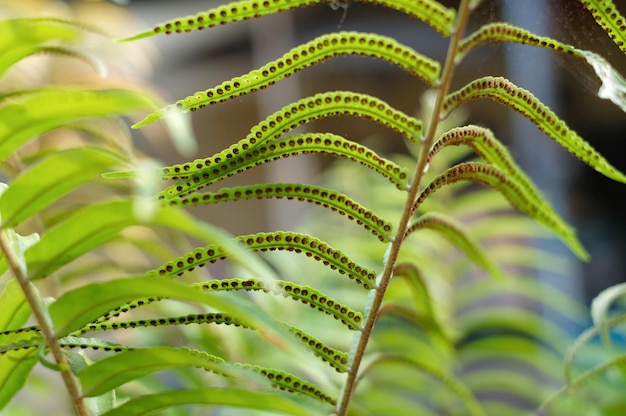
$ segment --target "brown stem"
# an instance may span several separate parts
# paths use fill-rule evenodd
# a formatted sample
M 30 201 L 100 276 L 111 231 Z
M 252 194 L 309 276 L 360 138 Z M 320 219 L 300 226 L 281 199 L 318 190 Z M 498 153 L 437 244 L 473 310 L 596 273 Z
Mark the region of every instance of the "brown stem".
M 395 238 L 392 242 L 385 267 L 371 304 L 370 311 L 366 319 L 356 347 L 345 384 L 335 413 L 339 416 L 346 416 L 352 395 L 355 389 L 361 363 L 367 346 L 379 314 L 386 290 L 393 275 L 393 271 L 403 242 L 408 225 L 414 213 L 414 205 L 427 165 L 428 153 L 434 141 L 436 132 L 439 124 L 442 107 L 449 90 L 456 65 L 455 59 L 459 43 L 463 35 L 470 13 L 470 0 L 461 0 L 457 15 L 456 23 L 451 38 L 445 63 L 443 69 L 431 118 L 421 150 L 417 165 L 398 227 Z
M 42 306 L 38 295 L 25 274 L 6 234 L 6 230 L 0 230 L 0 249 L 6 258 L 9 266 L 12 272 L 19 284 L 39 326 L 42 334 L 57 364 L 60 368 L 60 372 L 64 383 L 73 403 L 76 413 L 80 416 L 89 416 L 89 411 L 82 397 L 79 385 L 77 380 L 71 371 L 67 358 L 64 354 L 52 327 L 47 313 Z

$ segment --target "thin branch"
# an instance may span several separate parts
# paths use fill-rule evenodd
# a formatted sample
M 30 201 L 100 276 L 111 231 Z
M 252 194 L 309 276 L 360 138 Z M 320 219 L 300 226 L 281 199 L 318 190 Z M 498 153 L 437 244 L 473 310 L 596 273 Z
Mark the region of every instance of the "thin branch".
M 0 230 L 0 249 L 5 256 L 8 264 L 12 272 L 19 284 L 38 324 L 42 334 L 60 370 L 63 381 L 70 396 L 77 414 L 80 416 L 89 416 L 90 413 L 81 395 L 79 383 L 71 371 L 69 363 L 63 352 L 58 340 L 51 325 L 47 312 L 43 309 L 38 296 L 24 272 L 7 236 L 5 230 Z
M 455 60 L 459 43 L 463 35 L 469 17 L 471 0 L 462 0 L 458 10 L 456 24 L 451 37 L 447 55 L 441 77 L 431 118 L 421 150 L 417 165 L 398 227 L 395 239 L 392 241 L 386 264 L 366 319 L 358 340 L 347 378 L 338 403 L 336 414 L 340 416 L 345 416 L 357 383 L 360 366 L 379 314 L 386 290 L 393 275 L 393 271 L 403 242 L 408 225 L 414 213 L 414 203 L 417 197 L 421 182 L 426 170 L 429 151 L 432 146 L 440 120 L 440 114 L 451 84 L 456 64 Z

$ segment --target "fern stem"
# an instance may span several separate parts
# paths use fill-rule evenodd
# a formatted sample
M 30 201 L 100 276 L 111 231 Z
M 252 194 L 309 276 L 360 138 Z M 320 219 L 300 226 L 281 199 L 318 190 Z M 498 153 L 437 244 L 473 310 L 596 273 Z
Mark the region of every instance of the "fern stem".
M 72 372 L 67 358 L 64 354 L 58 339 L 54 332 L 49 316 L 47 312 L 42 305 L 38 294 L 24 272 L 8 238 L 4 230 L 0 230 L 0 250 L 6 258 L 8 265 L 19 284 L 38 324 L 41 332 L 59 368 L 63 381 L 70 396 L 77 415 L 82 416 L 89 416 L 90 413 L 82 397 L 79 384 Z
M 423 177 L 427 169 L 429 151 L 433 144 L 439 123 L 444 101 L 449 91 L 456 65 L 456 58 L 459 44 L 463 35 L 471 11 L 470 6 L 471 0 L 461 0 L 457 15 L 457 19 L 451 37 L 445 62 L 437 90 L 436 99 L 430 121 L 420 153 L 417 165 L 408 193 L 406 202 L 400 219 L 395 238 L 391 244 L 385 267 L 371 302 L 362 331 L 358 336 L 358 340 L 350 366 L 347 379 L 338 402 L 336 414 L 340 416 L 345 416 L 357 383 L 360 366 L 377 320 L 386 291 L 393 274 L 394 268 L 410 221 L 414 213 L 414 204 L 418 194 Z

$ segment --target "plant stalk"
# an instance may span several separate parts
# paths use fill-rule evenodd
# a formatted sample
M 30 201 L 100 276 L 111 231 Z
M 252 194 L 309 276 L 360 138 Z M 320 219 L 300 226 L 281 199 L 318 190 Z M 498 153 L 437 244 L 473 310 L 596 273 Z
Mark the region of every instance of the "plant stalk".
M 35 291 L 20 265 L 20 263 L 6 235 L 5 230 L 0 230 L 0 249 L 6 258 L 10 269 L 18 282 L 31 309 L 42 334 L 59 368 L 63 381 L 70 396 L 77 415 L 82 416 L 89 416 L 90 413 L 82 397 L 80 386 L 76 378 L 72 372 L 68 361 L 54 332 L 47 313 L 42 306 L 38 295 Z
M 392 242 L 385 267 L 371 304 L 370 308 L 357 344 L 345 384 L 338 402 L 336 416 L 346 416 L 351 399 L 357 384 L 360 366 L 377 320 L 386 291 L 393 274 L 395 267 L 408 225 L 414 213 L 414 205 L 421 186 L 421 182 L 426 171 L 429 151 L 433 144 L 440 120 L 440 114 L 451 84 L 456 65 L 455 60 L 459 44 L 465 30 L 470 13 L 471 0 L 461 0 L 442 73 L 431 118 L 429 123 L 405 204 L 399 223 L 395 238 Z

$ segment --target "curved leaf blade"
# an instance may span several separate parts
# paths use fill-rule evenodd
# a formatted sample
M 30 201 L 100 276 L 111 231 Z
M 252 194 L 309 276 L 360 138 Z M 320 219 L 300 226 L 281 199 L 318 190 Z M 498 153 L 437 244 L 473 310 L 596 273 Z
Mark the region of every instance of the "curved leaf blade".
M 2 216 L 2 227 L 7 228 L 13 227 L 41 211 L 67 192 L 92 179 L 106 170 L 122 163 L 121 159 L 114 154 L 102 149 L 91 147 L 81 147 L 58 152 L 51 155 L 18 177 L 0 197 L 0 212 Z
M 590 11 L 596 21 L 604 30 L 613 41 L 621 50 L 622 52 L 626 53 L 626 34 L 624 30 L 624 23 L 626 20 L 615 6 L 612 0 L 579 0 L 586 9 Z
M 38 359 L 37 354 L 37 349 L 33 348 L 21 348 L 0 353 L 0 410 L 5 407 L 16 393 L 23 387 Z M 12 343 L 16 341 L 16 337 L 23 337 L 25 334 L 18 334 L 12 337 L 3 337 L 3 343 L 7 342 Z
M 84 396 L 88 397 L 99 396 L 126 383 L 152 373 L 178 367 L 195 367 L 200 368 L 224 375 L 234 375 L 223 359 L 203 352 L 186 348 L 158 347 L 149 347 L 128 350 L 100 360 L 82 369 L 78 374 L 83 390 Z
M 99 32 L 98 30 L 80 23 L 62 19 L 48 18 L 18 18 L 14 19 L 7 19 L 0 22 L 0 78 L 14 64 L 24 58 L 38 52 L 56 50 L 61 53 L 66 48 L 44 46 L 49 42 L 55 41 L 69 43 L 78 41 L 84 31 Z M 78 53 L 76 56 L 81 58 L 86 55 Z
M 276 232 L 251 234 L 237 237 L 237 241 L 243 243 L 246 248 L 253 251 L 284 250 L 304 254 L 324 263 L 353 280 L 358 284 L 369 290 L 376 286 L 376 271 L 361 266 L 353 261 L 341 251 L 334 248 L 325 242 L 309 235 L 289 232 L 278 231 Z M 197 267 L 200 267 L 231 256 L 220 244 L 213 244 L 195 250 L 175 259 L 156 269 L 147 273 L 146 276 L 155 275 L 167 277 L 173 277 Z
M 399 133 L 413 143 L 419 143 L 422 138 L 423 122 L 394 108 L 384 101 L 367 94 L 345 91 L 330 91 L 309 96 L 287 105 L 267 117 L 252 128 L 246 137 L 223 151 L 205 159 L 199 159 L 192 162 L 166 167 L 160 175 L 165 178 L 178 179 L 187 179 L 190 174 L 209 172 L 216 176 L 221 173 L 213 171 L 215 166 L 221 167 L 226 159 L 236 159 L 240 155 L 248 157 L 248 149 L 260 151 L 261 145 L 271 142 L 302 124 L 329 117 L 341 115 L 360 117 L 378 123 Z M 345 148 L 344 143 L 351 147 L 353 142 L 344 140 L 337 144 L 334 142 L 338 136 L 313 134 L 295 135 L 289 140 L 295 140 L 302 137 L 305 142 L 291 144 L 287 141 L 283 142 L 283 146 L 306 145 L 314 147 L 331 147 L 331 151 L 340 145 Z M 357 148 L 351 152 L 361 153 L 361 148 Z M 310 143 L 305 138 L 310 138 L 314 141 Z M 253 153 L 251 156 L 260 157 Z
M 341 32 L 332 34 L 323 35 L 309 42 L 291 50 L 282 57 L 244 75 L 232 79 L 212 88 L 197 92 L 149 115 L 142 121 L 132 127 L 139 128 L 158 120 L 162 119 L 172 112 L 188 112 L 243 95 L 271 85 L 281 79 L 285 78 L 306 67 L 314 65 L 336 56 L 351 55 L 359 55 L 368 56 L 388 61 L 421 78 L 430 85 L 434 86 L 437 82 L 440 70 L 440 63 L 418 53 L 412 49 L 395 41 L 394 39 L 379 35 L 354 32 Z
M 546 208 L 543 204 L 539 203 L 516 181 L 497 167 L 481 163 L 467 162 L 456 165 L 434 179 L 418 196 L 415 206 L 416 210 L 426 198 L 441 187 L 462 181 L 469 181 L 485 185 L 500 192 L 512 205 L 522 212 L 540 223 L 555 232 L 568 247 L 581 259 L 588 259 L 588 254 L 577 238 L 574 229 L 565 223 L 556 212 Z
M 125 38 L 120 41 L 130 41 L 157 35 L 187 32 L 197 29 L 202 29 L 262 16 L 299 7 L 303 7 L 324 2 L 319 0 L 285 0 L 266 2 L 244 0 L 223 5 L 195 15 L 168 21 L 155 26 L 152 30 L 143 32 L 131 37 Z M 355 3 L 359 2 L 368 3 L 397 10 L 423 21 L 445 36 L 450 34 L 454 23 L 455 9 L 447 8 L 435 0 L 421 0 L 417 1 L 403 0 L 354 0 Z
M 626 293 L 626 283 L 620 283 L 612 286 L 602 291 L 592 300 L 591 307 L 591 315 L 594 325 L 597 329 L 605 346 L 610 347 L 611 344 L 608 332 L 609 329 L 607 316 L 608 310 L 615 301 Z
M 507 23 L 499 22 L 485 24 L 473 33 L 462 40 L 459 44 L 457 55 L 457 60 L 463 59 L 468 53 L 482 45 L 492 42 L 506 42 L 541 47 L 568 54 L 583 57 L 578 50 L 572 46 L 551 38 L 542 36 L 536 35 L 522 28 Z
M 258 279 L 249 278 L 247 279 L 223 279 L 194 284 L 192 286 L 207 291 L 258 290 L 263 292 L 281 295 L 314 307 L 340 321 L 351 330 L 358 330 L 362 327 L 363 315 L 359 312 L 310 287 L 300 285 L 287 281 L 273 281 L 271 287 L 268 283 Z
M 546 106 L 542 103 L 530 92 L 516 86 L 507 79 L 500 77 L 485 77 L 474 81 L 448 96 L 444 104 L 444 117 L 462 104 L 471 100 L 481 98 L 488 98 L 507 106 L 523 115 L 532 122 L 542 131 L 575 156 L 588 165 L 609 178 L 626 184 L 626 176 L 609 163 L 602 155 L 573 131 Z
M 295 403 L 284 396 L 276 393 L 257 392 L 244 389 L 228 388 L 202 388 L 193 390 L 170 390 L 156 394 L 142 396 L 131 400 L 103 415 L 107 416 L 144 415 L 172 407 L 190 404 L 199 404 L 219 406 L 231 406 L 276 412 L 298 416 L 312 416 L 316 414 Z
M 485 254 L 485 250 L 480 247 L 477 241 L 472 238 L 466 228 L 461 223 L 446 215 L 431 212 L 421 216 L 410 225 L 407 231 L 406 236 L 420 229 L 430 229 L 439 233 L 451 243 L 462 251 L 472 260 L 495 278 L 501 280 L 505 280 L 505 275 L 495 263 Z
M 142 110 L 154 109 L 157 101 L 143 92 L 120 89 L 98 90 L 82 90 L 49 88 L 29 91 L 16 95 L 9 99 L 5 99 L 0 109 L 0 160 L 3 160 L 24 144 L 35 137 L 74 121 L 89 118 L 118 116 Z
M 103 203 L 95 204 L 76 210 L 70 218 L 52 228 L 41 237 L 40 241 L 24 252 L 30 280 L 34 280 L 43 278 L 89 251 L 109 241 L 125 228 L 139 223 L 134 214 L 132 201 L 108 201 Z
M 64 336 L 80 329 L 122 304 L 138 299 L 146 298 L 155 300 L 161 298 L 185 300 L 209 305 L 223 311 L 231 314 L 244 324 L 251 325 L 261 314 L 251 312 L 250 307 L 242 300 L 232 299 L 228 300 L 208 293 L 204 293 L 194 288 L 179 282 L 164 278 L 152 276 L 146 277 L 119 279 L 105 282 L 86 285 L 65 293 L 49 306 L 49 311 L 58 337 Z
M 22 290 L 16 279 L 12 279 L 5 285 L 4 289 L 0 295 L 0 305 L 2 305 L 2 314 L 0 314 L 0 340 L 2 340 L 2 332 L 13 330 L 20 328 L 24 325 L 30 316 L 31 312 L 30 307 L 25 298 Z
M 427 374 L 437 380 L 463 402 L 469 415 L 474 416 L 485 416 L 487 414 L 469 387 L 461 380 L 453 375 L 446 372 L 446 371 L 435 364 L 401 355 L 384 355 L 375 359 L 368 367 L 365 371 L 371 371 L 374 367 L 387 364 L 403 365 L 415 371 Z
M 355 221 L 376 236 L 381 241 L 391 241 L 392 224 L 380 218 L 374 213 L 340 192 L 316 186 L 285 183 L 276 184 L 254 185 L 229 188 L 223 188 L 214 193 L 192 193 L 183 197 L 176 197 L 166 200 L 165 204 L 173 206 L 192 206 L 250 199 L 269 199 L 273 198 L 282 199 L 294 199 L 323 206 L 348 218 Z
M 230 148 L 204 160 L 197 160 L 191 163 L 167 167 L 157 174 L 164 179 L 187 180 L 172 184 L 158 195 L 167 198 L 182 195 L 220 181 L 232 175 L 274 160 L 299 154 L 316 153 L 326 154 L 343 157 L 359 163 L 386 177 L 401 190 L 406 190 L 408 174 L 406 169 L 378 155 L 373 150 L 333 134 L 308 133 L 293 136 L 252 147 L 245 139 Z M 108 178 L 131 177 L 136 173 L 128 172 L 114 172 L 106 174 Z

